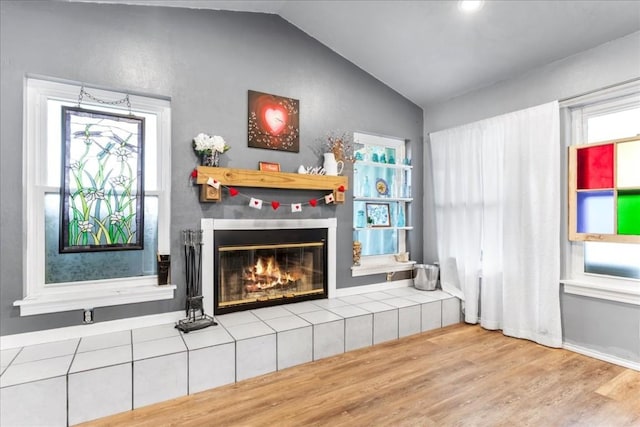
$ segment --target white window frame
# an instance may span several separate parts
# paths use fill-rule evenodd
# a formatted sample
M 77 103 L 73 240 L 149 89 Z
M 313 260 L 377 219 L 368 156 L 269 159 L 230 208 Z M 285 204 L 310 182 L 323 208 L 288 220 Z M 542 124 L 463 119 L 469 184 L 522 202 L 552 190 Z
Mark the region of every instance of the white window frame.
M 386 254 L 380 255 L 361 256 L 360 265 L 351 267 L 353 277 L 377 274 L 392 273 L 413 270 L 416 261 L 402 262 L 397 262 L 393 254 Z M 359 144 L 374 145 L 386 147 L 391 147 L 396 149 L 397 163 L 402 161 L 406 156 L 406 144 L 405 140 L 395 137 L 382 136 L 360 132 L 354 132 L 354 143 Z M 411 225 L 404 228 L 406 229 L 398 229 L 398 253 L 407 252 L 407 231 L 412 229 Z M 410 212 L 412 197 L 408 197 L 405 202 L 404 209 L 405 220 L 409 225 L 409 221 L 412 216 Z M 355 187 L 361 184 L 353 179 L 354 195 L 355 193 Z
M 565 293 L 585 296 L 637 305 L 640 305 L 640 280 L 584 272 L 584 242 L 574 242 L 566 240 L 565 273 L 566 279 L 561 280 Z M 637 106 L 640 101 L 640 79 L 628 83 L 565 101 L 560 106 L 567 109 L 571 136 L 566 138 L 565 145 L 577 145 L 586 143 L 586 125 L 588 117 L 593 117 L 623 110 L 632 106 Z
M 53 284 L 45 285 L 45 215 L 44 202 L 45 194 L 59 191 L 59 187 L 53 187 L 46 184 L 47 140 L 47 100 L 73 101 L 78 99 L 81 84 L 27 76 L 24 83 L 23 180 L 24 248 L 23 253 L 23 299 L 13 302 L 14 306 L 20 307 L 20 315 L 23 316 L 167 299 L 174 298 L 175 285 L 158 285 L 157 275 Z M 170 100 L 139 95 L 130 95 L 130 101 L 135 110 L 157 115 L 157 169 L 158 177 L 157 190 L 144 192 L 146 196 L 158 196 L 158 254 L 170 254 L 171 122 Z M 91 94 L 101 100 L 117 100 L 123 98 L 123 93 L 97 88 L 90 88 Z M 100 104 L 85 98 L 82 102 L 82 106 L 99 108 Z

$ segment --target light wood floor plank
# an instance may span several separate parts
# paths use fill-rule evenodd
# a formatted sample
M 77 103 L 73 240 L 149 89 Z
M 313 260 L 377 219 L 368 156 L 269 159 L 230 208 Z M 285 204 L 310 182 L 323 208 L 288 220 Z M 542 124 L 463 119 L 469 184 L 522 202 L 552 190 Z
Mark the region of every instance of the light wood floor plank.
M 109 417 L 85 424 L 89 426 L 351 426 L 585 426 L 593 427 L 640 426 L 640 373 L 635 371 L 560 349 L 552 349 L 527 341 L 507 337 L 496 331 L 488 331 L 476 326 L 460 324 L 328 358 L 241 382 Z

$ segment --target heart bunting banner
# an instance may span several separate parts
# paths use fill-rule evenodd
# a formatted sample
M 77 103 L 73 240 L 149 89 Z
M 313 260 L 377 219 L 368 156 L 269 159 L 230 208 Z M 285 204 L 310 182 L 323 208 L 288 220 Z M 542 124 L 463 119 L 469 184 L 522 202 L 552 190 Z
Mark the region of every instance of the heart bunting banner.
M 222 185 L 215 177 L 207 177 L 206 185 L 219 189 L 221 187 L 226 189 L 231 197 L 241 196 L 247 198 L 249 207 L 260 210 L 263 206 L 264 201 L 256 197 L 244 194 L 233 187 Z M 333 193 L 331 193 L 316 199 L 311 199 L 306 202 L 289 203 L 290 211 L 294 213 L 302 212 L 302 207 L 306 205 L 310 206 L 314 208 L 318 206 L 318 202 L 324 200 L 325 204 L 335 204 L 335 199 Z M 268 202 L 273 210 L 278 210 L 282 205 L 279 201 L 275 200 Z M 197 177 L 197 172 L 195 168 L 190 175 L 190 179 Z M 342 185 L 336 190 L 340 192 L 344 192 L 345 188 Z

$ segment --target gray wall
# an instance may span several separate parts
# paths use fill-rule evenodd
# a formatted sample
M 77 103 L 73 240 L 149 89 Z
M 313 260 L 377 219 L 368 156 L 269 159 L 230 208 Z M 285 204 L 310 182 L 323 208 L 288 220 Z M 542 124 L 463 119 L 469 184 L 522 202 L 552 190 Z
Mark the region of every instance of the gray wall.
M 227 218 L 288 218 L 294 215 L 281 210 L 274 212 L 270 208 L 256 211 L 245 206 L 244 200 L 228 198 L 221 204 L 199 204 L 196 188 L 188 185 L 188 175 L 197 162 L 189 142 L 199 131 L 222 135 L 233 148 L 223 156 L 222 166 L 256 169 L 259 160 L 280 162 L 283 171 L 295 171 L 299 165 L 320 165 L 319 140 L 330 131 L 363 131 L 409 139 L 415 163 L 412 188 L 420 188 L 422 181 L 423 113 L 421 109 L 360 69 L 275 15 L 118 5 L 15 1 L 1 1 L 1 74 L 1 184 L 0 333 L 4 335 L 81 324 L 81 315 L 78 311 L 46 315 L 22 317 L 12 303 L 23 297 L 22 196 L 22 144 L 23 78 L 29 73 L 169 97 L 172 101 L 172 200 L 171 233 L 172 276 L 178 287 L 175 300 L 95 309 L 95 319 L 100 321 L 182 310 L 185 293 L 179 237 L 179 230 L 198 227 L 200 217 Z M 301 143 L 300 154 L 247 148 L 247 93 L 249 89 L 300 99 Z M 295 218 L 338 217 L 337 267 L 337 286 L 342 288 L 384 281 L 384 275 L 351 278 L 352 209 L 350 202 L 340 206 L 323 206 L 296 214 Z M 277 199 L 282 203 L 298 202 L 321 196 L 318 192 L 247 189 L 248 193 L 267 200 Z M 419 222 L 410 237 L 409 248 L 415 260 L 422 261 L 422 228 Z M 422 196 L 418 193 L 413 206 L 415 218 L 422 217 Z
M 433 132 L 556 100 L 562 100 L 634 79 L 640 78 L 640 31 L 627 36 L 531 71 L 521 77 L 500 83 L 425 109 L 425 138 L 427 142 L 424 154 L 424 163 L 427 170 L 431 161 L 427 134 Z M 569 295 L 562 293 L 561 298 L 564 340 L 573 344 L 636 362 L 640 362 L 640 307 L 626 304 Z M 426 259 L 437 259 L 437 246 L 434 238 L 435 232 L 432 177 L 427 171 L 425 175 L 424 194 L 424 255 Z M 558 240 L 566 246 L 565 232 Z

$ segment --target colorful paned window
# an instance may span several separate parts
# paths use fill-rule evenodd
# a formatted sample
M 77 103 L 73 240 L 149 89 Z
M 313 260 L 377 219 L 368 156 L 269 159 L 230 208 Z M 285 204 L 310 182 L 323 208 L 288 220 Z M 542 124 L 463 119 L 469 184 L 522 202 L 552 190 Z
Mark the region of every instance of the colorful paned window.
M 63 149 L 64 166 L 61 189 L 62 194 L 60 252 L 80 252 L 143 248 L 143 164 L 142 159 L 144 118 L 94 111 L 72 107 L 62 107 L 64 140 Z
M 640 138 L 635 137 L 599 143 L 570 147 L 569 157 L 570 161 L 569 228 L 570 240 L 579 241 L 601 241 L 635 243 L 640 242 Z

